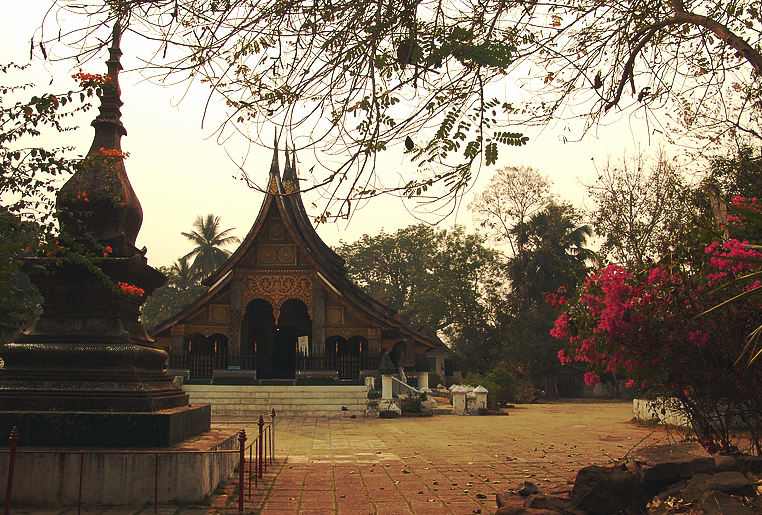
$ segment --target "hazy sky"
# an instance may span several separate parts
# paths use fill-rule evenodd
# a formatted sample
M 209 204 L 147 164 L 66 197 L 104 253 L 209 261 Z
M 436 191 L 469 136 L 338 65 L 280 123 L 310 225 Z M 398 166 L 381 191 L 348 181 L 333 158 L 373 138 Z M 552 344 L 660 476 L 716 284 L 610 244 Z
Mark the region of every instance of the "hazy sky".
M 168 88 L 147 82 L 134 72 L 120 74 L 123 102 L 122 119 L 128 133 L 122 141 L 122 148 L 131 155 L 125 162 L 130 180 L 142 204 L 145 219 L 136 246 L 148 248 L 149 263 L 154 266 L 169 265 L 178 257 L 190 250 L 190 245 L 180 232 L 189 230 L 196 216 L 211 212 L 220 216 L 224 228 L 235 227 L 237 236 L 243 237 L 252 225 L 263 197 L 239 180 L 238 162 L 248 153 L 245 168 L 251 177 L 259 177 L 263 186 L 273 153 L 269 149 L 232 142 L 221 145 L 208 137 L 214 127 L 201 128 L 201 116 L 208 90 L 198 86 L 187 92 L 181 87 Z M 474 186 L 456 213 L 442 222 L 444 228 L 456 223 L 471 225 L 472 215 L 466 208 L 475 192 L 481 191 L 497 167 L 513 165 L 530 165 L 550 177 L 559 196 L 580 206 L 585 202 L 581 183 L 591 183 L 595 177 L 595 164 L 602 166 L 610 155 L 616 159 L 638 147 L 653 154 L 661 142 L 653 139 L 649 142 L 644 128 L 626 117 L 614 126 L 599 129 L 579 143 L 562 143 L 558 127 L 525 131 L 531 139 L 525 147 L 501 147 L 499 165 L 482 169 Z M 317 231 L 328 244 L 353 241 L 365 233 L 376 234 L 382 229 L 389 232 L 416 222 L 416 217 L 398 198 L 374 199 L 355 214 L 350 223 L 341 222 L 320 226 Z M 1 62 L 29 62 L 29 41 L 49 3 L 45 0 L 29 0 L 4 8 L 0 21 Z M 79 68 L 72 63 L 38 63 L 34 64 L 32 81 L 50 91 L 65 91 L 76 87 L 71 75 Z M 94 130 L 88 125 L 98 111 L 92 109 L 79 123 L 80 129 L 73 133 L 56 136 L 53 144 L 74 145 L 78 154 L 87 153 Z M 377 172 L 393 182 L 401 171 L 412 170 L 400 144 L 384 153 Z M 122 46 L 124 68 L 128 70 L 137 64 L 129 36 L 125 36 Z M 303 151 L 298 157 L 300 170 L 308 170 L 314 163 L 314 156 Z M 105 53 L 101 62 L 88 62 L 83 72 L 105 73 Z M 222 115 L 224 106 L 211 105 L 211 119 Z M 275 127 L 261 127 L 266 135 L 270 141 Z M 0 84 L 7 81 L 0 75 Z

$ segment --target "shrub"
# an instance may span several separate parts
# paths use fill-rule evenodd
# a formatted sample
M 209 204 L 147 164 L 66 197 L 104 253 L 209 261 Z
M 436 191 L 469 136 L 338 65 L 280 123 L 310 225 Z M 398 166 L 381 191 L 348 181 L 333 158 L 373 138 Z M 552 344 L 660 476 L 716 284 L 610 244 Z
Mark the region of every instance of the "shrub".
M 401 399 L 401 409 L 403 412 L 414 413 L 422 413 L 422 400 L 420 396 L 413 394 L 409 395 L 411 396 Z
M 415 370 L 418 372 L 427 372 L 430 370 L 430 366 L 428 358 L 425 353 L 420 353 L 416 356 L 415 365 Z
M 488 407 L 494 409 L 506 403 L 513 401 L 518 390 L 514 376 L 506 369 L 502 367 L 496 367 L 486 374 L 469 373 L 464 380 L 465 384 L 475 387 L 481 385 L 485 387 L 488 391 L 487 399 Z
M 430 388 L 434 388 L 438 386 L 439 384 L 443 384 L 442 381 L 441 377 L 435 372 L 430 372 L 429 375 L 429 384 Z
M 379 368 L 379 372 L 382 374 L 390 375 L 395 373 L 395 368 L 390 356 L 389 352 L 385 352 L 382 358 Z
M 584 375 L 588 385 L 593 386 L 600 380 L 600 373 L 611 372 L 627 378 L 626 386 L 648 388 L 660 395 L 677 399 L 698 441 L 710 451 L 732 452 L 737 450 L 730 434 L 734 421 L 741 419 L 749 430 L 752 448 L 759 454 L 762 423 L 762 363 L 738 363 L 737 358 L 742 354 L 759 313 L 760 305 L 753 295 L 743 294 L 759 286 L 758 282 L 751 285 L 736 281 L 756 265 L 742 263 L 738 258 L 743 258 L 752 263 L 762 257 L 743 243 L 731 240 L 723 245 L 713 244 L 705 250 L 711 258 L 709 266 L 657 267 L 645 273 L 637 274 L 618 265 L 610 265 L 587 278 L 576 301 L 569 303 L 562 297 L 552 295 L 550 302 L 566 309 L 557 320 L 551 334 L 566 341 L 569 348 L 558 352 L 562 363 L 576 361 L 585 363 L 592 369 Z M 727 287 L 733 288 L 741 297 L 710 316 L 701 314 L 713 306 L 717 306 L 727 294 Z M 717 293 L 720 284 L 727 286 L 723 293 Z

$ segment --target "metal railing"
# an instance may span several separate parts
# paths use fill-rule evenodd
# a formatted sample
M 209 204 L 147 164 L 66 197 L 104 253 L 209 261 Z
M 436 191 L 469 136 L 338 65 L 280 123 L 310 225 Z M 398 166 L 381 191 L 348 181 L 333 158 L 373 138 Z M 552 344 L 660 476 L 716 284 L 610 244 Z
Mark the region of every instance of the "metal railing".
M 77 505 L 77 513 L 81 513 L 83 488 L 88 487 L 84 483 L 84 459 L 86 455 L 102 456 L 107 455 L 138 455 L 155 456 L 154 491 L 154 513 L 158 512 L 159 470 L 159 457 L 168 455 L 215 454 L 238 454 L 238 512 L 243 513 L 246 498 L 251 499 L 252 491 L 252 479 L 256 489 L 267 467 L 275 465 L 275 423 L 276 411 L 271 409 L 269 422 L 265 422 L 264 418 L 261 414 L 257 423 L 258 433 L 247 445 L 247 435 L 243 428 L 237 433 L 238 449 L 201 451 L 197 450 L 158 451 L 142 450 L 51 450 L 39 449 L 29 450 L 19 449 L 17 445 L 20 437 L 17 427 L 12 428 L 9 439 L 10 445 L 8 449 L 0 449 L 0 453 L 9 453 L 4 514 L 11 515 L 13 485 L 17 456 L 22 459 L 24 454 L 34 454 L 79 455 L 79 489 Z M 135 505 L 143 505 L 147 499 L 135 499 Z M 248 494 L 245 488 L 248 475 Z M 246 455 L 248 449 L 248 473 Z
M 398 379 L 392 376 L 392 392 L 393 396 L 398 396 L 401 394 L 409 395 L 412 393 L 418 394 L 419 393 L 417 389 Z
M 188 353 L 174 354 L 170 353 L 169 358 L 169 368 L 184 369 L 189 369 L 191 379 L 213 379 L 215 369 L 257 370 L 256 354 L 235 355 L 199 353 Z M 295 370 L 300 371 L 318 370 L 323 371 L 336 371 L 340 379 L 359 381 L 361 370 L 377 370 L 380 362 L 380 357 L 372 357 L 361 354 L 339 354 L 313 355 L 307 356 L 297 352 L 295 359 Z
M 360 354 L 337 354 L 315 355 L 308 356 L 298 353 L 296 357 L 296 370 L 303 371 L 310 370 L 333 371 L 337 371 L 339 378 L 345 380 L 360 380 L 360 370 L 370 370 L 377 369 L 379 365 L 380 359 L 376 357 L 371 357 Z

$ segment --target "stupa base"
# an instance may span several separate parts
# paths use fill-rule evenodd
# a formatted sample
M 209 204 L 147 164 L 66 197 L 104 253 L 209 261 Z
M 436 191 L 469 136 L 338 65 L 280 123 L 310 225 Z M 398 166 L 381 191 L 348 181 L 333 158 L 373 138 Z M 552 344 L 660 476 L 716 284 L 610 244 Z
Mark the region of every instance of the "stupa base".
M 149 412 L 20 411 L 0 411 L 0 445 L 7 446 L 11 427 L 16 426 L 20 435 L 19 446 L 90 447 L 117 447 L 121 448 L 150 447 L 168 447 L 210 430 L 211 412 L 210 405 L 199 404 Z

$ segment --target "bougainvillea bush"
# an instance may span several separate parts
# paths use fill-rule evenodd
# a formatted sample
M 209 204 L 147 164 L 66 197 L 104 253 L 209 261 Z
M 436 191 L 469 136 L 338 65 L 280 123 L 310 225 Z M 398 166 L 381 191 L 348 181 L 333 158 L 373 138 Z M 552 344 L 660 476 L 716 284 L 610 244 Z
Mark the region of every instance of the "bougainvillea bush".
M 649 390 L 658 396 L 678 398 L 698 441 L 711 451 L 734 452 L 738 447 L 730 433 L 740 425 L 750 432 L 751 449 L 759 455 L 762 432 L 762 371 L 759 361 L 738 360 L 747 347 L 748 337 L 760 322 L 760 296 L 745 295 L 708 313 L 704 313 L 732 296 L 761 288 L 754 276 L 762 262 L 762 254 L 744 242 L 730 240 L 723 244 L 715 243 L 706 248 L 706 262 L 658 267 L 639 272 L 612 264 L 588 276 L 575 301 L 570 303 L 562 296 L 552 295 L 549 300 L 563 310 L 550 334 L 567 342 L 567 347 L 559 352 L 560 362 L 584 362 L 592 371 L 586 374 L 586 382 L 593 387 L 599 380 L 599 373 L 612 372 L 626 379 L 627 387 Z

